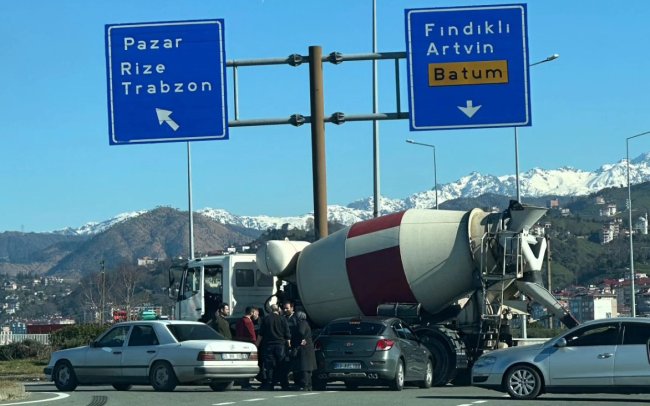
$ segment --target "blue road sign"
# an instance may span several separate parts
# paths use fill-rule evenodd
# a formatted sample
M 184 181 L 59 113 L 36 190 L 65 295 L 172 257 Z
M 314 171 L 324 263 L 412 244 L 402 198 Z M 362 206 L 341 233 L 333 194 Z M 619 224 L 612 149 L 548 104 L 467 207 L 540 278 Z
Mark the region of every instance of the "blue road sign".
M 228 139 L 228 127 L 226 97 L 224 23 L 223 19 L 206 20 L 105 25 L 107 70 L 109 126 L 109 141 L 111 145 L 145 143 Z
M 409 103 L 411 130 L 424 130 L 521 126 L 531 126 L 526 9 L 526 4 L 418 9 L 405 9 Z

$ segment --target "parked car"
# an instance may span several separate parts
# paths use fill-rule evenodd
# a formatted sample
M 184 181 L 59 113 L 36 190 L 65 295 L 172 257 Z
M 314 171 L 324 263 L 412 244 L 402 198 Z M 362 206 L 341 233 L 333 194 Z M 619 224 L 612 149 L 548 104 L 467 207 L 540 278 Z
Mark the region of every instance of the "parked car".
M 602 319 L 584 323 L 542 344 L 504 349 L 486 353 L 477 360 L 472 369 L 472 381 L 473 385 L 506 392 L 513 398 L 522 399 L 532 399 L 543 393 L 606 393 L 610 392 L 623 393 L 644 393 L 650 391 L 650 318 L 627 318 Z
M 44 372 L 48 380 L 52 380 L 59 390 L 71 391 L 81 384 L 111 384 L 116 390 L 129 390 L 133 384 L 151 384 L 156 391 L 173 391 L 178 384 L 208 384 L 215 392 L 229 389 L 235 379 L 253 377 L 259 372 L 257 350 L 253 344 L 227 340 L 204 323 L 183 321 L 157 320 L 153 321 L 134 321 L 115 324 L 87 346 L 54 352 Z
M 343 381 L 347 388 L 353 389 L 361 385 L 388 385 L 391 389 L 399 391 L 403 389 L 405 382 L 413 382 L 423 388 L 431 388 L 433 376 L 433 366 L 431 354 L 412 331 L 406 323 L 396 318 L 374 317 L 339 318 L 326 325 L 317 338 L 315 345 L 317 368 L 313 376 L 313 387 L 317 390 L 324 390 L 328 381 Z

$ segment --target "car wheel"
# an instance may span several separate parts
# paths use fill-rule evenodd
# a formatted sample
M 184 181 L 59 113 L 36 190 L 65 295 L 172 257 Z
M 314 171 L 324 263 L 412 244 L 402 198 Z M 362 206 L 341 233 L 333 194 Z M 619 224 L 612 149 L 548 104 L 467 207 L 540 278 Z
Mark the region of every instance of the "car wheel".
M 149 374 L 150 382 L 151 386 L 157 391 L 161 391 L 168 392 L 174 390 L 178 383 L 177 379 L 173 370 L 170 364 L 166 362 L 156 362 L 152 367 Z
M 214 391 L 221 392 L 232 389 L 233 385 L 233 381 L 228 381 L 230 382 L 212 382 L 209 384 L 210 388 Z
M 431 360 L 428 360 L 425 369 L 425 373 L 424 378 L 423 380 L 419 382 L 418 386 L 421 388 L 431 388 L 433 380 L 433 365 Z
M 116 383 L 111 386 L 115 387 L 113 388 L 119 391 L 127 391 L 132 388 L 132 386 L 131 384 L 121 383 Z
M 403 361 L 399 360 L 397 363 L 396 372 L 395 371 L 395 376 L 392 380 L 389 385 L 390 389 L 394 390 L 395 391 L 400 391 L 403 389 L 404 385 L 404 368 Z
M 350 390 L 354 390 L 358 389 L 359 385 L 358 382 L 346 381 L 344 382 L 346 389 Z
M 77 379 L 73 369 L 71 365 L 68 361 L 62 361 L 57 363 L 54 369 L 53 373 L 53 377 L 54 383 L 58 390 L 63 391 L 74 391 L 78 385 Z
M 542 381 L 540 376 L 536 369 L 525 365 L 520 365 L 512 368 L 507 372 L 505 382 L 506 390 L 510 396 L 516 399 L 534 399 L 540 394 L 542 387 Z

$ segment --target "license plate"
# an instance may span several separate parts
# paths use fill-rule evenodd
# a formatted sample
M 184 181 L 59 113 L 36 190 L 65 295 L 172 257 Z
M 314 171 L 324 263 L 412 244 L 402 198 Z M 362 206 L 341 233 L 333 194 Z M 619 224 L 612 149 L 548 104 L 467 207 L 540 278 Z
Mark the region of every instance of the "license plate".
M 334 369 L 361 369 L 361 364 L 358 362 L 339 362 L 334 364 Z
M 244 353 L 223 353 L 222 355 L 222 359 L 225 360 L 237 360 L 248 359 L 248 354 Z

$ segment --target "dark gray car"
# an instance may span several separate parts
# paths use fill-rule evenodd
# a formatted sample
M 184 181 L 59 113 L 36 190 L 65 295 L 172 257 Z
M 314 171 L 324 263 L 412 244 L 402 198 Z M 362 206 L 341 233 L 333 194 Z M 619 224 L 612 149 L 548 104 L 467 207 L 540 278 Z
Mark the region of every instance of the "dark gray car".
M 423 388 L 431 388 L 433 373 L 432 356 L 405 322 L 396 318 L 372 317 L 335 319 L 322 330 L 315 343 L 317 368 L 313 376 L 314 389 L 324 390 L 328 381 L 343 381 L 347 388 L 355 388 L 361 385 L 388 385 L 391 389 L 399 391 L 403 389 L 405 382 L 412 382 Z

